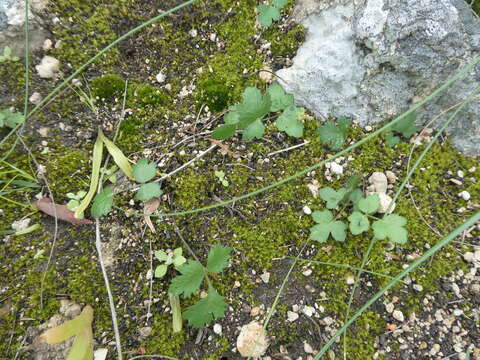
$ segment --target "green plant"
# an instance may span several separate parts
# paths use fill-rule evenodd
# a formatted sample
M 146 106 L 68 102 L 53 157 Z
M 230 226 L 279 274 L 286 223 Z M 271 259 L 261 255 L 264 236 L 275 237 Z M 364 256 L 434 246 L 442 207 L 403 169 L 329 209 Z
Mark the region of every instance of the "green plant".
M 85 195 L 88 193 L 85 191 L 79 191 L 76 193 L 67 193 L 66 196 L 70 199 L 68 203 L 67 204 L 67 208 L 72 211 L 75 211 L 80 205 L 80 200 L 85 197 Z
M 229 183 L 227 179 L 226 181 L 225 174 L 223 171 L 215 171 L 215 175 L 218 179 L 218 180 L 224 187 L 228 187 L 229 185 Z
M 17 62 L 21 59 L 17 56 L 11 56 L 12 52 L 11 48 L 7 46 L 6 46 L 3 51 L 3 54 L 4 55 L 0 56 L 0 63 L 1 63 L 8 61 Z
M 155 258 L 161 262 L 163 262 L 163 264 L 158 265 L 155 270 L 155 277 L 160 278 L 164 277 L 167 272 L 169 266 L 172 264 L 177 271 L 181 265 L 182 265 L 186 262 L 186 258 L 182 254 L 182 248 L 177 248 L 171 252 L 166 252 L 161 250 L 155 252 Z
M 25 121 L 25 116 L 22 114 L 18 112 L 13 112 L 9 109 L 3 109 L 5 110 L 0 110 L 0 128 L 4 126 L 6 126 L 12 128 L 12 129 L 19 125 L 23 124 Z
M 337 241 L 343 242 L 346 238 L 346 231 L 347 227 L 346 223 L 338 219 L 347 208 L 350 205 L 352 210 L 348 218 L 349 223 L 348 228 L 353 235 L 358 235 L 372 228 L 375 238 L 381 240 L 388 238 L 391 241 L 400 244 L 404 244 L 407 240 L 407 231 L 404 227 L 406 223 L 406 219 L 401 216 L 394 214 L 388 214 L 381 218 L 377 218 L 373 215 L 379 210 L 380 204 L 379 198 L 377 194 L 371 194 L 364 197 L 362 191 L 356 187 L 359 178 L 353 178 L 348 182 L 348 186 L 337 191 L 330 187 L 322 188 L 319 192 L 321 199 L 325 201 L 327 209 L 335 209 L 342 204 L 342 208 L 335 217 L 331 210 L 316 211 L 312 213 L 312 218 L 317 224 L 310 228 L 310 239 L 323 243 L 331 236 Z M 370 226 L 369 218 L 374 220 L 373 224 Z
M 416 112 L 412 112 L 412 113 L 405 117 L 400 121 L 391 126 L 384 134 L 384 136 L 386 143 L 389 147 L 393 147 L 399 143 L 401 139 L 400 136 L 408 139 L 418 131 L 418 127 L 414 124 L 416 119 Z
M 323 125 L 319 127 L 318 132 L 321 141 L 329 145 L 331 149 L 336 150 L 340 149 L 343 145 L 345 141 L 346 136 L 350 128 L 352 123 L 348 118 L 343 117 L 338 119 L 337 123 L 330 120 Z
M 271 0 L 268 5 L 264 4 L 259 5 L 257 9 L 259 13 L 258 17 L 258 21 L 262 27 L 268 27 L 275 21 L 279 20 L 281 16 L 280 12 L 283 7 L 288 3 L 288 0 Z
M 265 126 L 261 120 L 269 113 L 283 111 L 276 120 L 275 125 L 279 131 L 284 131 L 289 135 L 295 137 L 302 137 L 304 126 L 302 121 L 304 110 L 294 106 L 294 100 L 293 95 L 285 93 L 282 87 L 277 83 L 272 83 L 264 95 L 259 89 L 252 87 L 247 87 L 243 93 L 243 102 L 229 108 L 230 112 L 224 116 L 224 120 L 225 124 L 218 127 L 213 132 L 212 137 L 219 140 L 226 139 L 233 136 L 237 131 L 241 131 L 244 140 L 250 140 L 254 138 L 261 138 L 265 131 Z
M 149 163 L 147 158 L 142 158 L 134 165 L 133 170 L 133 175 L 136 181 L 142 184 L 136 194 L 136 199 L 142 201 L 147 201 L 153 198 L 161 197 L 162 191 L 159 184 L 155 182 L 147 182 L 154 178 L 156 174 L 156 163 Z
M 225 311 L 227 306 L 225 298 L 218 294 L 209 277 L 209 274 L 217 274 L 222 272 L 228 264 L 230 257 L 230 248 L 218 244 L 209 251 L 206 266 L 203 266 L 198 260 L 190 260 L 178 267 L 178 271 L 182 274 L 172 279 L 169 292 L 178 296 L 183 295 L 184 298 L 188 298 L 198 290 L 200 289 L 202 283 L 206 280 L 208 284 L 208 295 L 198 301 L 184 312 L 183 316 L 193 327 L 198 328 L 202 327 L 214 320 L 223 317 Z
M 94 78 L 91 82 L 92 93 L 94 97 L 98 98 L 102 100 L 110 100 L 122 94 L 125 88 L 125 82 L 120 76 L 113 74 L 107 74 L 100 77 Z

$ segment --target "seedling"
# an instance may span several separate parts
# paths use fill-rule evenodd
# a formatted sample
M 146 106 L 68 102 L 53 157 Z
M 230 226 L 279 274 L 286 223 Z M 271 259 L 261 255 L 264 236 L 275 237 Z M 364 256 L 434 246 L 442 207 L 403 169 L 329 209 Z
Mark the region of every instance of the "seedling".
M 258 21 L 262 27 L 269 27 L 273 21 L 278 21 L 281 16 L 280 12 L 283 7 L 288 3 L 288 0 L 271 0 L 268 5 L 264 4 L 259 5 L 257 9 L 259 13 L 258 17 Z
M 76 193 L 67 193 L 66 196 L 70 199 L 68 203 L 67 204 L 67 208 L 72 211 L 73 211 L 77 210 L 80 205 L 80 200 L 84 198 L 87 193 L 86 191 L 79 191 Z
M 15 128 L 16 126 L 24 123 L 25 119 L 24 115 L 18 112 L 13 112 L 9 109 L 5 109 L 0 111 L 0 127 L 6 126 L 11 128 Z
M 229 182 L 225 179 L 225 173 L 222 171 L 215 171 L 215 175 L 218 179 L 221 184 L 225 187 L 227 187 L 229 186 Z
M 161 262 L 163 262 L 163 264 L 157 266 L 155 272 L 155 277 L 159 278 L 163 278 L 167 272 L 169 265 L 173 265 L 176 270 L 180 270 L 178 268 L 186 262 L 186 258 L 182 254 L 182 248 L 177 248 L 171 252 L 166 252 L 161 250 L 155 252 L 155 257 Z
M 100 169 L 100 173 L 109 181 L 113 184 L 116 184 L 117 180 L 116 172 L 118 169 L 118 168 L 115 164 L 108 169 L 102 168 Z
M 17 56 L 11 56 L 12 52 L 11 48 L 7 46 L 6 46 L 3 51 L 3 54 L 4 55 L 0 56 L 0 63 L 1 63 L 8 61 L 17 62 L 21 59 Z
M 413 135 L 420 129 L 414 124 L 416 119 L 416 112 L 412 112 L 410 115 L 406 116 L 399 121 L 395 124 L 388 130 L 385 132 L 384 136 L 386 143 L 389 147 L 393 147 L 397 145 L 401 140 L 400 135 L 408 139 Z
M 319 127 L 318 132 L 321 141 L 328 144 L 332 150 L 336 150 L 340 149 L 343 145 L 345 141 L 346 136 L 350 128 L 352 123 L 348 118 L 343 117 L 338 119 L 337 123 L 329 120 L 323 125 Z

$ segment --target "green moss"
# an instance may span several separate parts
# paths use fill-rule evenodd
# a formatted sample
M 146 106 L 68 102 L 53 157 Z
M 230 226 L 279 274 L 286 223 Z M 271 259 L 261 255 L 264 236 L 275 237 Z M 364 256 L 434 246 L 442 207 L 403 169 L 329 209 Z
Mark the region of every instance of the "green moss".
M 146 85 L 141 85 L 136 88 L 134 94 L 135 100 L 141 105 L 165 105 L 168 103 L 169 97 L 165 92 L 165 91 L 157 88 Z
M 125 80 L 119 76 L 114 74 L 107 74 L 100 77 L 94 78 L 91 82 L 91 87 L 93 96 L 100 99 L 105 100 L 110 100 L 116 97 L 121 96 L 125 89 Z
M 476 14 L 480 16 L 480 0 L 475 0 L 472 5 L 472 9 L 474 10 Z
M 201 92 L 199 96 L 199 102 L 208 106 L 211 111 L 218 112 L 224 110 L 232 101 L 231 97 L 230 90 L 222 81 L 210 78 L 205 78 L 199 82 L 198 86 Z

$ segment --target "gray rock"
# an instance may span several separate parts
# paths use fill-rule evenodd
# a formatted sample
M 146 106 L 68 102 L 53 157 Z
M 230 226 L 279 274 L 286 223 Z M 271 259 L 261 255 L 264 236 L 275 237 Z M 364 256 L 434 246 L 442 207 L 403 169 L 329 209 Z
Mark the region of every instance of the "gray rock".
M 24 53 L 25 47 L 24 27 L 25 21 L 25 11 L 24 0 L 0 0 L 0 53 L 3 54 L 3 49 L 7 46 L 12 49 L 12 56 L 17 56 L 22 57 Z M 44 12 L 49 0 L 30 0 L 29 17 L 29 50 L 34 51 L 41 48 L 49 33 L 43 28 L 43 21 L 40 15 Z
M 277 72 L 285 89 L 293 93 L 298 104 L 307 108 L 320 118 L 346 116 L 352 118 L 362 125 L 377 123 L 400 114 L 429 94 L 459 69 L 480 54 L 480 21 L 464 0 L 298 0 L 293 15 L 294 21 L 301 22 L 307 29 L 306 39 L 299 49 L 292 66 Z M 480 100 L 468 104 L 447 129 L 455 145 L 467 154 L 480 156 Z M 464 100 L 480 82 L 480 65 L 476 65 L 469 75 L 450 88 L 440 97 L 417 112 L 417 122 L 423 125 L 442 111 Z M 432 126 L 437 128 L 447 118 L 443 115 Z

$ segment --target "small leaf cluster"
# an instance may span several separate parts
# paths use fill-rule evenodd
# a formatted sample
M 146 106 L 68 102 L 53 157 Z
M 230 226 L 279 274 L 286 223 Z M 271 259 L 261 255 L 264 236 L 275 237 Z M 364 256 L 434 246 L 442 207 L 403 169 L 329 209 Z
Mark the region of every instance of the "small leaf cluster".
M 13 112 L 9 109 L 3 109 L 5 110 L 0 110 L 0 128 L 6 126 L 10 128 L 14 128 L 18 125 L 23 124 L 25 120 L 25 116 L 22 114 L 18 112 Z
M 278 21 L 281 16 L 280 12 L 283 7 L 288 3 L 288 0 L 272 0 L 267 4 L 262 4 L 258 6 L 258 20 L 259 24 L 263 27 L 269 27 L 273 21 Z
M 218 179 L 221 184 L 225 187 L 228 187 L 229 185 L 228 179 L 227 181 L 225 177 L 225 172 L 223 171 L 215 171 L 215 175 Z
M 277 83 L 272 83 L 264 94 L 256 87 L 247 87 L 242 94 L 243 102 L 229 108 L 230 111 L 224 116 L 224 124 L 216 128 L 211 136 L 218 140 L 223 140 L 232 137 L 237 131 L 241 131 L 243 140 L 251 140 L 255 138 L 261 138 L 265 132 L 265 126 L 262 120 L 267 114 L 272 113 L 282 112 L 275 121 L 275 125 L 279 131 L 284 131 L 290 136 L 297 138 L 303 136 L 304 126 L 303 121 L 304 109 L 295 106 L 293 95 L 287 94 L 281 86 Z
M 85 191 L 79 191 L 76 193 L 67 193 L 66 196 L 70 199 L 68 203 L 67 204 L 67 208 L 72 211 L 75 211 L 80 205 L 80 200 L 85 197 L 85 195 L 88 193 Z
M 335 240 L 341 242 L 345 242 L 347 235 L 347 228 L 354 235 L 359 235 L 372 229 L 376 239 L 381 240 L 388 239 L 395 243 L 402 244 L 406 243 L 408 233 L 404 226 L 406 225 L 406 219 L 396 214 L 388 214 L 379 219 L 373 215 L 378 212 L 380 205 L 380 201 L 377 194 L 364 195 L 361 189 L 357 188 L 358 178 L 354 177 L 348 182 L 346 187 L 336 190 L 330 187 L 322 188 L 319 192 L 320 198 L 326 202 L 326 210 L 313 212 L 312 217 L 316 224 L 310 228 L 310 239 L 317 241 L 321 243 L 326 242 L 330 236 Z M 352 211 L 348 217 L 348 225 L 343 221 L 339 219 L 343 211 L 350 207 Z M 342 208 L 335 217 L 331 210 L 337 209 L 341 204 Z M 371 218 L 374 224 L 369 223 Z
M 329 120 L 323 125 L 319 127 L 318 132 L 321 142 L 328 144 L 332 150 L 337 150 L 341 148 L 344 143 L 349 130 L 352 124 L 352 121 L 344 117 L 340 117 L 336 122 Z
M 386 143 L 389 147 L 393 147 L 397 145 L 401 140 L 400 136 L 408 139 L 413 135 L 420 129 L 414 124 L 416 120 L 416 112 L 414 111 L 400 120 L 389 128 L 387 132 L 384 135 Z
M 17 62 L 21 59 L 17 56 L 11 56 L 12 52 L 11 48 L 7 46 L 6 46 L 3 51 L 3 55 L 0 56 L 0 63 L 1 63 L 8 61 Z
M 155 258 L 161 262 L 163 262 L 163 264 L 158 265 L 155 270 L 155 277 L 160 278 L 164 277 L 167 272 L 169 265 L 173 265 L 176 270 L 179 270 L 179 267 L 185 263 L 186 259 L 182 253 L 182 248 L 177 248 L 171 252 L 166 252 L 162 250 L 155 252 Z
M 208 295 L 191 306 L 183 313 L 183 317 L 195 328 L 201 328 L 215 319 L 223 317 L 227 306 L 225 298 L 218 294 L 218 293 L 208 279 L 208 274 L 216 274 L 220 273 L 228 266 L 231 248 L 218 244 L 209 251 L 206 266 L 195 260 L 186 260 L 176 248 L 177 255 L 173 254 L 170 260 L 176 269 L 181 273 L 172 279 L 168 292 L 187 298 L 199 290 L 205 279 L 208 283 Z M 160 255 L 166 265 L 169 260 L 165 258 L 164 254 Z M 158 273 L 163 273 L 163 267 Z
M 142 201 L 147 201 L 153 198 L 161 197 L 162 191 L 159 184 L 155 182 L 148 182 L 155 177 L 156 173 L 156 166 L 154 162 L 149 163 L 147 158 L 141 158 L 133 167 L 133 175 L 136 181 L 142 184 L 136 194 L 135 199 Z

